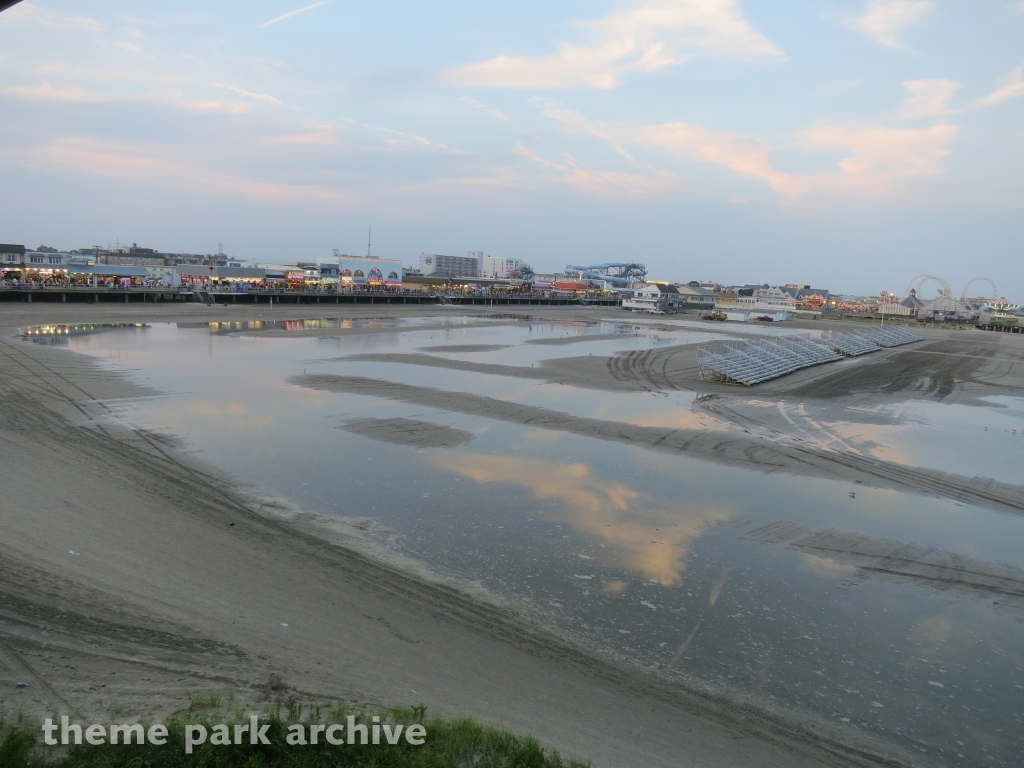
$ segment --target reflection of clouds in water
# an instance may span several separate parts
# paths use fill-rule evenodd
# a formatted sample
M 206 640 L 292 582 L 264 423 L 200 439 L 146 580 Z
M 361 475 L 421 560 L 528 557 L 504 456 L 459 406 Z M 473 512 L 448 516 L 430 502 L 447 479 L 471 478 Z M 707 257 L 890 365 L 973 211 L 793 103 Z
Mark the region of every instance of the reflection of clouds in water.
M 711 427 L 722 429 L 727 428 L 726 424 L 704 414 L 695 413 L 688 409 L 679 408 L 670 410 L 663 409 L 653 409 L 648 413 L 639 414 L 627 419 L 628 422 L 647 427 L 666 427 L 696 429 Z
M 818 423 L 824 429 L 876 459 L 906 466 L 926 467 L 969 476 L 976 474 L 1006 482 L 1016 483 L 1017 466 L 1012 457 L 1020 444 L 1013 430 L 1024 434 L 1024 398 L 999 397 L 985 399 L 1000 407 L 980 408 L 976 406 L 913 400 L 873 407 L 859 404 L 845 406 L 840 419 L 818 407 Z M 936 448 L 944 443 L 959 446 L 956 452 Z
M 559 502 L 561 506 L 555 510 L 563 520 L 581 532 L 596 536 L 616 547 L 624 554 L 625 566 L 665 585 L 681 584 L 688 546 L 713 524 L 728 519 L 727 513 L 714 511 L 692 514 L 683 508 L 651 510 L 652 501 L 648 496 L 621 483 L 605 482 L 593 476 L 586 464 L 556 464 L 534 458 L 461 453 L 437 453 L 429 459 L 437 466 L 470 478 L 480 483 L 510 483 L 526 488 L 537 498 Z
M 720 596 L 728 578 L 728 571 L 723 572 L 712 588 L 709 598 L 709 605 L 713 608 Z
M 277 416 L 256 410 L 244 404 L 236 402 L 219 403 L 199 400 L 188 402 L 183 409 L 176 406 L 172 408 L 160 408 L 167 414 L 167 418 L 179 421 L 190 416 L 197 416 L 216 421 L 217 430 L 229 430 L 233 427 L 242 428 L 265 428 L 276 424 L 278 420 Z
M 247 411 L 246 407 L 240 403 L 234 402 L 221 403 L 208 401 L 193 401 L 189 406 L 189 410 L 200 415 L 210 417 L 231 416 L 235 417 L 244 415 Z
M 801 553 L 803 568 L 819 576 L 836 578 L 849 576 L 853 574 L 857 571 L 857 567 L 850 565 L 842 564 L 831 558 L 824 558 L 808 553 Z
M 1024 418 L 1024 398 L 1007 396 L 987 396 L 979 399 L 990 407 L 1002 410 L 1004 409 Z
M 564 433 L 548 430 L 530 430 L 521 434 L 520 438 L 530 444 L 557 442 L 565 437 Z
M 200 437 L 239 439 L 253 430 L 271 429 L 279 424 L 279 416 L 238 402 L 216 402 L 205 400 L 176 401 L 170 398 L 136 403 L 123 403 L 118 416 L 137 427 L 175 435 L 191 440 Z M 264 452 L 271 447 L 259 442 Z M 246 445 L 251 449 L 255 443 L 249 441 Z
M 567 394 L 561 391 L 555 393 L 559 397 L 547 397 L 544 405 L 578 416 L 615 421 L 641 426 L 698 429 L 710 427 L 725 429 L 727 425 L 704 413 L 693 413 L 690 402 L 667 401 L 666 397 L 626 392 L 616 393 L 612 396 L 603 392 L 596 394 L 573 389 Z M 523 400 L 523 404 L 539 404 L 539 400 Z
M 901 424 L 895 425 L 882 425 L 840 421 L 826 422 L 829 430 L 864 453 L 876 459 L 907 466 L 918 466 L 922 464 L 921 457 L 914 455 L 907 445 L 898 445 L 906 435 L 907 426 Z
M 700 627 L 702 622 L 698 621 L 683 643 L 678 648 L 669 662 L 666 668 L 671 669 L 676 664 L 686 651 L 693 640 Z
M 950 617 L 943 615 L 939 615 L 926 618 L 916 623 L 910 630 L 911 637 L 919 642 L 935 644 L 946 642 L 954 630 L 954 624 Z
M 285 380 L 272 380 L 268 382 L 261 382 L 251 386 L 251 391 L 257 396 L 276 396 L 285 395 L 292 400 L 287 404 L 291 407 L 298 406 L 305 406 L 319 408 L 338 405 L 338 397 L 332 393 L 324 391 L 320 391 L 314 396 L 309 395 L 313 390 L 289 383 Z M 261 392 L 255 390 L 266 390 L 266 395 Z
M 612 579 L 605 582 L 602 586 L 602 590 L 605 595 L 616 597 L 622 595 L 626 592 L 628 585 L 625 581 L 617 579 Z

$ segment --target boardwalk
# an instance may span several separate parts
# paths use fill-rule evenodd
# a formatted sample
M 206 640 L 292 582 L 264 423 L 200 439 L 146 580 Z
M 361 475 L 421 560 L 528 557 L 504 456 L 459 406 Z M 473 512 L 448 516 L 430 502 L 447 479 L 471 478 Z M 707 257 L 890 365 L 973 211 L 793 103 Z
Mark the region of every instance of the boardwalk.
M 0 302 L 36 302 L 127 303 L 194 302 L 209 304 L 412 304 L 428 305 L 439 304 L 485 306 L 523 305 L 544 306 L 620 306 L 619 298 L 599 298 L 481 295 L 443 295 L 430 293 L 394 292 L 336 293 L 323 292 L 261 291 L 242 293 L 198 290 L 182 291 L 153 288 L 112 289 L 96 288 L 50 288 L 0 288 Z

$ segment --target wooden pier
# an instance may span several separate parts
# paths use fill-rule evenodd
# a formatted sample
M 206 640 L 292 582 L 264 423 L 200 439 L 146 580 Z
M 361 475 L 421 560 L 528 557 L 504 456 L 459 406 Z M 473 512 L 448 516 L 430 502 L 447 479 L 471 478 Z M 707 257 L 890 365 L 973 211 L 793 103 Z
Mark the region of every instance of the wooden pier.
M 979 324 L 975 326 L 977 329 L 990 331 L 1009 333 L 1024 333 L 1024 328 L 1019 324 L 995 323 L 988 324 Z

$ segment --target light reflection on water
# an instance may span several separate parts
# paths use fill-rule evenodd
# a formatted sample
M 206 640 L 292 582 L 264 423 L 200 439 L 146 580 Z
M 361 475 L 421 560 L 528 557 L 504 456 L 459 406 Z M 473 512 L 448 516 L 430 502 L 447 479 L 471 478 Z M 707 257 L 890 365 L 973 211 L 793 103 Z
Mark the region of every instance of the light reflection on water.
M 751 533 L 780 520 L 818 530 L 838 529 L 1024 568 L 1024 519 L 954 503 L 842 482 L 754 472 L 580 437 L 369 397 L 312 390 L 286 383 L 302 371 L 366 376 L 515 400 L 579 415 L 642 423 L 717 423 L 690 410 L 692 394 L 612 394 L 498 376 L 390 363 L 338 361 L 338 356 L 369 351 L 411 351 L 447 344 L 507 344 L 516 352 L 457 353 L 459 358 L 523 365 L 554 357 L 634 349 L 640 337 L 623 325 L 623 338 L 559 346 L 525 344 L 530 339 L 579 333 L 614 334 L 609 325 L 535 326 L 513 320 L 501 326 L 419 330 L 405 322 L 329 327 L 366 329 L 368 334 L 326 338 L 259 338 L 162 325 L 68 336 L 70 348 L 95 356 L 170 395 L 116 405 L 118 419 L 180 435 L 203 456 L 238 476 L 323 514 L 371 518 L 399 532 L 398 548 L 439 571 L 524 601 L 554 625 L 651 669 L 751 697 L 762 705 L 815 716 L 921 751 L 928 761 L 958 764 L 1017 764 L 1024 753 L 1024 605 L 986 595 L 872 574 L 837 556 L 802 551 Z M 413 418 L 466 430 L 476 437 L 461 448 L 421 450 L 367 439 L 336 427 L 356 417 Z M 955 440 L 985 408 L 966 412 L 931 403 L 906 403 L 900 418 L 928 420 L 931 436 Z M 871 448 L 916 460 L 904 431 L 886 427 L 880 413 Z M 840 418 L 828 424 L 843 441 L 859 441 Z M 1000 413 L 1020 420 L 1022 402 L 1006 397 Z M 1012 456 L 999 455 L 991 472 L 1009 474 Z
M 1024 401 L 1007 397 L 985 398 L 992 406 L 982 407 L 919 401 L 907 401 L 882 408 L 878 414 L 891 423 L 868 423 L 851 420 L 836 420 L 826 425 L 835 433 L 865 453 L 880 459 L 908 465 L 928 467 L 960 475 L 991 477 L 1002 482 L 1017 484 L 1021 479 L 1019 465 L 1014 467 L 1014 462 L 1000 460 L 999 454 L 1020 452 L 1024 444 L 1024 413 L 1013 405 Z

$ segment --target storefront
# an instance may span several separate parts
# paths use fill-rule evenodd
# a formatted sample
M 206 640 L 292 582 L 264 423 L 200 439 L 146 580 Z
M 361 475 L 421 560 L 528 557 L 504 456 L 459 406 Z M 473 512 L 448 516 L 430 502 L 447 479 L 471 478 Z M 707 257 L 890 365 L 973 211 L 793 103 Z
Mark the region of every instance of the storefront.
M 582 296 L 587 294 L 590 289 L 590 283 L 586 282 L 563 280 L 558 280 L 553 282 L 551 287 L 554 291 L 564 293 L 570 295 Z
M 16 266 L 0 268 L 0 281 L 14 285 L 24 285 L 41 286 L 66 285 L 68 280 L 66 269 L 61 268 L 53 269 L 46 268 L 42 269 L 16 265 Z
M 399 288 L 402 284 L 402 265 L 400 260 L 347 257 L 340 257 L 338 264 L 338 280 L 342 286 L 352 288 L 364 287 L 368 289 L 377 290 L 388 288 Z
M 247 292 L 251 289 L 265 285 L 266 270 L 261 268 L 245 267 L 215 267 L 216 280 L 220 287 L 235 292 Z
M 245 292 L 254 287 L 263 285 L 267 275 L 267 270 L 260 268 L 189 265 L 180 265 L 172 270 L 179 283 L 187 288 L 214 288 Z M 164 272 L 168 272 L 172 269 L 165 269 Z
M 70 286 L 80 285 L 94 287 L 102 287 L 112 289 L 126 289 L 145 286 L 151 280 L 150 271 L 143 267 L 124 266 L 100 264 L 88 265 L 80 265 L 70 264 L 66 267 L 68 282 Z
M 180 281 L 181 286 L 188 288 L 207 288 L 211 286 L 215 276 L 215 267 L 195 265 L 195 266 L 180 265 L 176 268 Z
M 339 268 L 337 264 L 320 264 L 320 285 L 327 290 L 334 290 L 339 283 Z

